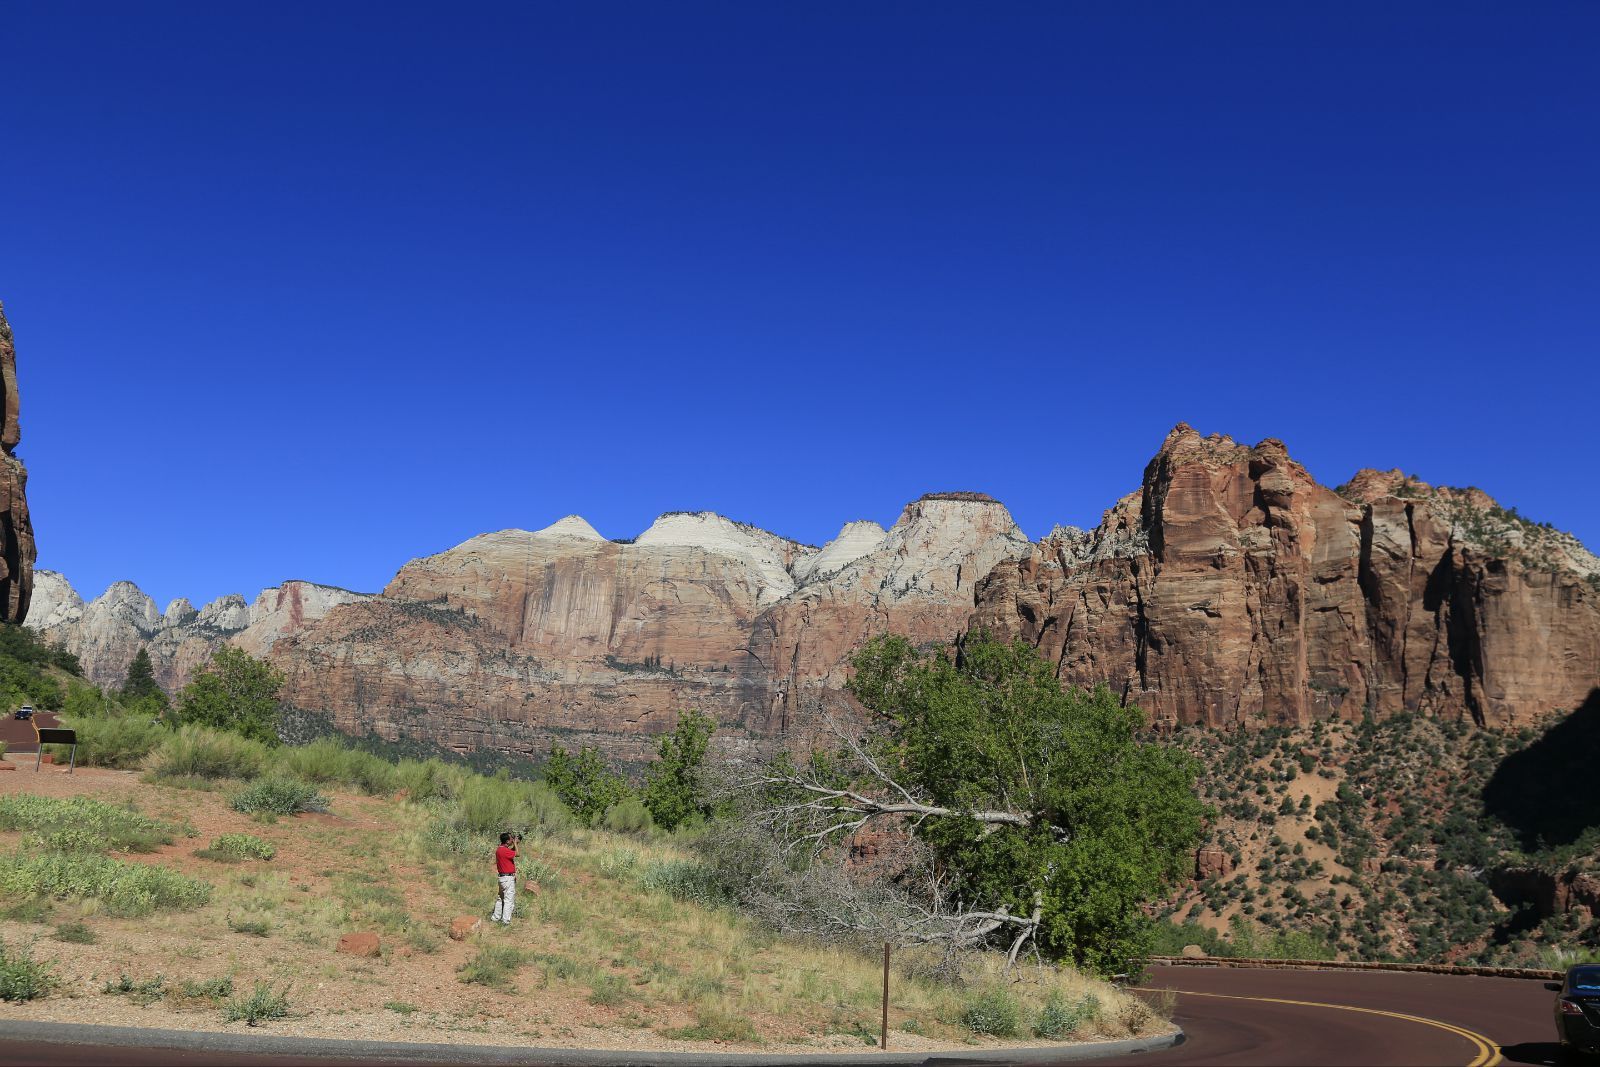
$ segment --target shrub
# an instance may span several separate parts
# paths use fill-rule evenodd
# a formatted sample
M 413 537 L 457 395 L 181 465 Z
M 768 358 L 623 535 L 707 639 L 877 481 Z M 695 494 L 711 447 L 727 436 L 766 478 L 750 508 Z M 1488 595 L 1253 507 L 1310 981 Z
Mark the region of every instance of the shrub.
M 497 774 L 492 777 L 474 776 L 464 781 L 458 805 L 459 825 L 470 833 L 487 834 L 509 830 L 525 832 L 566 828 L 571 822 L 571 815 L 552 791 L 542 783 L 515 781 Z
M 100 718 L 74 718 L 68 724 L 76 733 L 78 744 L 76 759 L 79 765 L 131 769 L 139 767 L 168 735 L 166 730 L 146 717 L 131 714 Z
M 152 772 L 157 779 L 196 778 L 210 780 L 226 778 L 253 779 L 261 774 L 269 759 L 269 753 L 265 745 L 250 739 L 191 725 L 182 728 L 168 738 L 155 760 Z
M 1001 1037 L 1014 1037 L 1018 1030 L 1018 1007 L 1010 993 L 1001 988 L 990 988 L 979 993 L 966 1003 L 961 1016 L 961 1024 L 974 1034 Z
M 230 976 L 208 980 L 184 980 L 177 990 L 169 991 L 169 999 L 194 1001 L 203 1000 L 218 1004 L 227 1000 L 233 996 L 233 984 Z
M 30 948 L 23 946 L 8 946 L 0 940 L 0 1001 L 23 1002 L 46 996 L 57 983 L 49 964 L 34 960 Z
M 227 921 L 229 928 L 234 932 L 264 938 L 270 935 L 272 928 L 271 922 L 265 919 L 236 919 L 230 916 Z
M 417 1012 L 420 1009 L 415 1005 L 407 1002 L 397 1001 L 391 1001 L 386 1003 L 382 1006 L 387 1010 L 394 1012 L 403 1016 L 409 1016 Z
M 245 833 L 225 833 L 211 843 L 210 850 L 241 859 L 272 860 L 276 854 L 276 847 L 271 843 L 251 834 Z
M 242 650 L 225 645 L 217 649 L 210 663 L 178 694 L 175 721 L 205 725 L 251 738 L 268 745 L 276 745 L 279 713 L 278 695 L 283 683 L 283 675 L 267 663 L 253 658 Z
M 1053 991 L 1047 999 L 1034 1026 L 1035 1035 L 1049 1039 L 1056 1039 L 1073 1033 L 1097 1017 L 1100 1009 L 1098 998 L 1092 993 L 1087 993 L 1076 1005 L 1069 1005 L 1059 991 Z
M 403 759 L 396 766 L 397 788 L 404 790 L 410 799 L 417 801 L 436 799 L 449 800 L 460 794 L 464 773 L 460 768 L 453 768 L 436 758 L 424 760 Z
M 116 981 L 108 981 L 102 989 L 103 994 L 125 996 L 136 1005 L 146 1006 L 160 1000 L 166 994 L 165 979 L 160 975 L 139 982 L 123 972 Z
M 58 924 L 53 934 L 54 938 L 59 941 L 77 944 L 91 944 L 96 943 L 98 939 L 96 935 L 87 925 L 80 921 L 70 921 Z
M 67 851 L 96 851 L 105 849 L 146 852 L 173 841 L 171 826 L 124 808 L 85 797 L 59 798 L 24 793 L 0 797 L 0 829 L 31 831 L 37 843 L 46 848 Z
M 677 900 L 695 903 L 707 907 L 727 903 L 728 897 L 714 870 L 699 863 L 683 860 L 670 860 L 650 865 L 639 875 L 639 884 L 644 889 L 664 892 Z
M 473 958 L 457 969 L 462 983 L 486 985 L 492 988 L 503 989 L 507 987 L 516 970 L 526 961 L 525 953 L 509 945 L 488 944 L 483 946 Z
M 248 786 L 231 798 L 230 805 L 234 810 L 248 814 L 265 813 L 279 815 L 290 815 L 308 812 L 326 812 L 330 802 L 309 784 L 288 778 L 273 777 L 262 779 Z
M 210 901 L 211 885 L 163 867 L 129 863 L 90 853 L 51 853 L 31 855 L 19 852 L 0 861 L 0 899 L 78 897 L 101 900 L 109 914 L 122 917 L 137 917 L 162 908 L 184 909 L 198 907 Z
M 615 833 L 638 834 L 646 833 L 654 828 L 654 821 L 650 811 L 640 799 L 630 796 L 615 804 L 606 811 L 600 822 L 601 828 Z
M 289 1007 L 286 993 L 275 991 L 269 983 L 259 980 L 249 996 L 230 999 L 224 1008 L 224 1019 L 229 1022 L 242 1021 L 253 1027 L 264 1021 L 283 1019 L 289 1016 Z
M 280 756 L 281 765 L 290 773 L 311 783 L 337 783 L 352 786 L 370 795 L 392 794 L 399 787 L 399 775 L 395 764 L 370 753 L 347 747 L 333 738 L 322 738 L 308 744 L 284 750 Z

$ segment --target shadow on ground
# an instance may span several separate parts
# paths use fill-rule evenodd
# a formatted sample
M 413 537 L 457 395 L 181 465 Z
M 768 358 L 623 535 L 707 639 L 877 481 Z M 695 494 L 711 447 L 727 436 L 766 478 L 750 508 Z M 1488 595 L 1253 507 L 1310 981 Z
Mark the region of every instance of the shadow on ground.
M 1521 847 L 1528 852 L 1569 845 L 1590 831 L 1600 830 L 1600 790 L 1594 787 L 1595 754 L 1600 752 L 1600 688 L 1596 688 L 1574 712 L 1525 749 L 1507 756 L 1489 779 L 1482 794 L 1485 814 L 1500 820 L 1516 834 Z

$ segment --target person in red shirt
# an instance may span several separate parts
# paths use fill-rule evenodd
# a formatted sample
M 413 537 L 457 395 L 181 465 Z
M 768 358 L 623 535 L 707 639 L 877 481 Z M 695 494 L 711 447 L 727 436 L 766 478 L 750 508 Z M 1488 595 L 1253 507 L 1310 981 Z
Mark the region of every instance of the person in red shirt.
M 510 832 L 502 832 L 500 836 L 500 845 L 496 850 L 495 857 L 498 880 L 498 896 L 490 920 L 510 926 L 516 891 L 515 862 L 519 838 Z

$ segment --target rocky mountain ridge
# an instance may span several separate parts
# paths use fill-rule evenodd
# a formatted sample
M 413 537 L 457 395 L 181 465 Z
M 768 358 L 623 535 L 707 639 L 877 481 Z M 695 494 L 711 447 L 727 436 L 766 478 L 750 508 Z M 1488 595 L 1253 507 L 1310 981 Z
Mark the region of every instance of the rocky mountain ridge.
M 1064 682 L 1109 685 L 1162 723 L 1291 724 L 1411 711 L 1504 725 L 1576 708 L 1600 679 L 1600 561 L 1573 538 L 1504 510 L 1479 490 L 1437 489 L 1395 472 L 1363 471 L 1338 491 L 1321 486 L 1272 438 L 1251 448 L 1179 425 L 1146 469 L 1142 488 L 1119 501 L 1092 532 L 1058 528 L 1023 559 L 997 567 L 978 590 L 973 626 L 1003 637 L 1022 637 L 1057 663 Z
M 117 581 L 100 596 L 86 603 L 63 574 L 48 569 L 36 572 L 34 603 L 26 624 L 47 639 L 61 644 L 79 657 L 86 678 L 103 687 L 118 687 L 125 679 L 128 665 L 141 646 L 148 649 L 158 683 L 170 691 L 181 688 L 223 642 L 234 644 L 257 656 L 265 656 L 280 638 L 322 618 L 334 606 L 360 599 L 368 595 L 302 581 L 291 581 L 263 590 L 252 602 L 235 593 L 220 597 L 197 610 L 185 597 L 173 600 L 164 611 L 131 581 Z
M 120 584 L 86 606 L 58 575 L 42 571 L 34 625 L 81 655 L 92 678 L 115 685 L 139 644 L 149 644 L 163 684 L 178 685 L 224 639 L 269 657 L 287 676 L 286 698 L 303 714 L 347 732 L 536 756 L 552 742 L 597 744 L 618 760 L 639 761 L 683 708 L 700 707 L 723 722 L 722 744 L 762 748 L 807 737 L 829 715 L 853 710 L 843 691 L 850 656 L 869 636 L 894 630 L 926 644 L 946 644 L 976 630 L 1028 640 L 1057 663 L 1064 682 L 1109 685 L 1160 722 L 1253 726 L 1417 712 L 1507 725 L 1575 707 L 1600 679 L 1600 562 L 1573 538 L 1504 510 L 1479 491 L 1435 488 L 1397 472 L 1364 471 L 1336 490 L 1319 485 L 1276 439 L 1249 447 L 1179 425 L 1147 467 L 1141 488 L 1115 504 L 1092 532 L 1061 527 L 1032 544 L 1001 504 L 979 493 L 932 493 L 908 505 L 892 528 L 854 521 L 820 549 L 706 512 L 666 513 L 634 540 L 608 540 L 577 515 L 536 531 L 500 530 L 406 564 L 376 596 L 289 582 L 256 599 L 223 598 L 198 611 L 182 600 L 160 613 L 146 596 Z

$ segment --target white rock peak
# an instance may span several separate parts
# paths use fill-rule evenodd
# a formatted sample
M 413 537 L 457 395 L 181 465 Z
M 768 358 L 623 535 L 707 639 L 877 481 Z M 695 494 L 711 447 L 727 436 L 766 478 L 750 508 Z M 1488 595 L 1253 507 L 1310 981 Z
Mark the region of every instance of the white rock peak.
M 845 524 L 835 538 L 830 541 L 817 553 L 797 562 L 794 567 L 794 577 L 802 584 L 812 580 L 825 578 L 841 570 L 852 562 L 874 551 L 886 538 L 887 532 L 879 523 L 869 520 L 857 520 Z
M 50 570 L 35 570 L 33 596 L 25 624 L 29 629 L 40 631 L 82 619 L 85 603 L 66 577 L 60 573 Z
M 634 548 L 692 547 L 713 554 L 743 560 L 754 567 L 763 584 L 757 603 L 768 603 L 782 598 L 794 590 L 795 582 L 789 571 L 797 557 L 813 554 L 815 550 L 759 529 L 737 523 L 713 512 L 675 512 L 662 515 L 635 540 Z
M 542 537 L 561 537 L 592 541 L 606 541 L 582 516 L 574 514 L 564 517 L 556 522 L 536 532 L 533 536 Z

